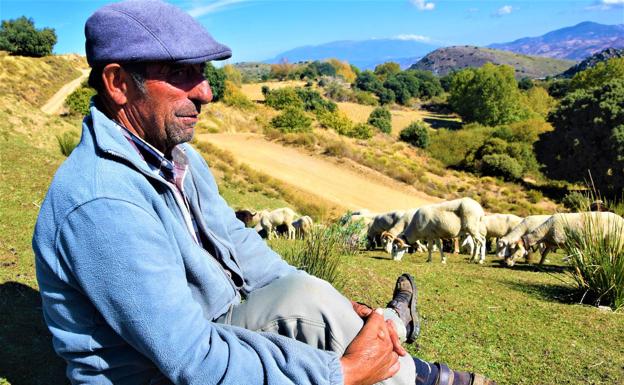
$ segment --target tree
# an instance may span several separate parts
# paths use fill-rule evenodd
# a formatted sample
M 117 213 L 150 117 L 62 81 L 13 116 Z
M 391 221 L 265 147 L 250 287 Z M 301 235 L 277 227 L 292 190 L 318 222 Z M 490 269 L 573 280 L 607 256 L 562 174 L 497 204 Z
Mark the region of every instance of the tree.
M 395 75 L 401 72 L 401 69 L 399 64 L 395 62 L 385 62 L 387 63 L 380 64 L 376 66 L 374 72 L 377 76 L 379 78 L 383 81 L 392 75 Z
M 521 94 L 514 76 L 514 68 L 504 65 L 498 66 L 487 62 L 483 67 L 476 69 L 471 68 L 460 71 L 452 77 L 449 100 L 451 107 L 467 122 L 476 122 L 491 126 L 518 121 L 526 117 L 528 113 L 522 102 Z
M 207 62 L 204 71 L 204 75 L 210 86 L 212 93 L 213 97 L 212 101 L 216 102 L 222 99 L 224 95 L 225 89 L 225 83 L 227 76 L 224 69 L 222 68 L 219 69 L 213 66 L 211 62 Z
M 14 20 L 3 20 L 0 29 L 0 50 L 5 50 L 17 55 L 39 57 L 50 55 L 57 41 L 57 37 L 53 28 L 44 28 L 39 30 L 35 28 L 33 19 L 23 16 Z
M 294 69 L 294 65 L 290 64 L 286 58 L 282 58 L 279 64 L 272 64 L 270 72 L 270 78 L 278 79 L 278 80 L 282 81 L 288 78 L 290 72 Z
M 355 82 L 355 87 L 361 90 L 376 93 L 382 89 L 383 85 L 377 76 L 370 70 L 365 71 L 361 72 L 357 75 Z
M 336 75 L 341 77 L 347 82 L 352 84 L 355 80 L 357 75 L 356 74 L 351 67 L 348 62 L 341 61 L 337 59 L 328 59 L 328 63 L 334 67 Z
M 553 126 L 554 130 L 541 135 L 535 146 L 537 160 L 545 166 L 544 173 L 551 178 L 579 182 L 589 180 L 589 170 L 596 188 L 605 196 L 620 198 L 624 183 L 624 79 L 614 79 L 601 86 L 585 90 L 581 89 L 568 94 L 548 117 Z
M 594 66 L 578 73 L 571 79 L 570 86 L 570 90 L 585 89 L 601 86 L 613 79 L 624 79 L 624 58 L 612 58 L 605 62 L 601 62 Z

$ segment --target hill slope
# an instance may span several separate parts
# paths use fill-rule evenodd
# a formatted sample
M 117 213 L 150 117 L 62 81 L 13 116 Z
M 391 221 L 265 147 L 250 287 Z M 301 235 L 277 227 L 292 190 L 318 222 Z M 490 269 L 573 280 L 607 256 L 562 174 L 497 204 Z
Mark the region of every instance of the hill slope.
M 570 67 L 574 63 L 570 61 L 517 54 L 511 52 L 473 46 L 453 46 L 438 49 L 428 54 L 422 59 L 410 67 L 410 69 L 428 70 L 438 75 L 443 76 L 453 71 L 471 67 L 480 67 L 489 62 L 500 65 L 504 64 L 509 65 L 515 68 L 517 78 L 529 77 L 530 78 L 539 78 L 558 74 Z
M 573 66 L 561 74 L 560 76 L 568 78 L 572 77 L 577 73 L 593 67 L 597 65 L 598 63 L 606 61 L 613 58 L 619 58 L 624 57 L 624 49 L 608 48 L 587 58 L 581 62 Z
M 487 47 L 506 50 L 528 55 L 537 55 L 555 58 L 575 60 L 581 60 L 595 53 L 610 47 L 619 48 L 624 48 L 624 24 L 614 25 L 607 25 L 591 22 L 583 22 L 576 25 L 556 30 L 537 37 L 525 37 L 512 42 L 492 44 Z

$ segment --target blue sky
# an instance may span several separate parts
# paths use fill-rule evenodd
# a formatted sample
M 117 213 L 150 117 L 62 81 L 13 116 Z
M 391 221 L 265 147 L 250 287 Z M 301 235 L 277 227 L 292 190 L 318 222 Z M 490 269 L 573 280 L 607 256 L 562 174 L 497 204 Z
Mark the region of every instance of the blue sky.
M 348 0 L 334 1 L 300 0 L 168 0 L 195 16 L 217 39 L 233 48 L 232 62 L 262 60 L 270 58 L 281 52 L 303 45 L 315 45 L 338 40 L 357 40 L 398 37 L 424 40 L 444 45 L 462 44 L 485 45 L 492 43 L 505 42 L 528 36 L 538 36 L 552 30 L 576 24 L 582 21 L 593 21 L 605 24 L 624 24 L 624 0 L 542 1 L 525 1 L 407 0 L 388 0 L 374 1 Z M 51 27 L 56 30 L 58 41 L 55 53 L 84 53 L 83 23 L 97 8 L 112 1 L 86 0 L 0 0 L 0 18 L 4 20 L 25 16 L 34 18 L 36 27 Z

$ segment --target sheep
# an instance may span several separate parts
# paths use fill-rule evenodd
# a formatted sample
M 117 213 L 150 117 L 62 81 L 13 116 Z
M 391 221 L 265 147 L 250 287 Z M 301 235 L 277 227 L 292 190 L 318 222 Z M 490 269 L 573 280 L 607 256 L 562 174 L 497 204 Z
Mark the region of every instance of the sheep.
M 582 212 L 580 213 L 561 213 L 553 215 L 539 226 L 525 235 L 514 245 L 515 249 L 510 256 L 505 259 L 505 263 L 511 267 L 520 256 L 526 255 L 529 248 L 541 242 L 546 245 L 539 264 L 543 263 L 548 252 L 557 248 L 565 244 L 567 237 L 569 231 L 582 231 L 585 229 L 597 230 L 599 234 L 606 236 L 610 234 L 622 236 L 620 229 L 624 229 L 624 219 L 618 215 L 610 212 Z
M 254 227 L 257 223 L 257 219 L 259 218 L 255 218 L 256 213 L 248 210 L 236 210 L 235 213 L 236 217 L 242 222 L 244 223 L 246 227 Z
M 403 217 L 406 213 L 402 211 L 392 211 L 390 212 L 384 213 L 376 215 L 368 226 L 367 237 L 367 249 L 370 250 L 377 246 L 377 240 L 381 237 L 384 232 L 389 230 L 396 226 L 401 226 L 400 222 L 402 222 Z
M 295 235 L 295 229 L 292 224 L 294 220 L 298 216 L 292 209 L 285 207 L 287 208 L 279 208 L 271 211 L 265 210 L 258 212 L 254 217 L 259 217 L 259 223 L 255 227 L 257 231 L 264 230 L 268 239 L 272 238 L 275 228 L 280 225 L 286 225 L 287 227 L 288 239 L 294 239 Z
M 391 227 L 388 228 L 381 232 L 381 245 L 388 253 L 392 253 L 392 242 L 396 236 L 402 232 L 407 226 L 412 219 L 417 209 L 413 209 L 405 212 L 394 212 L 383 214 L 387 217 L 391 214 L 395 220 Z M 417 241 L 418 249 L 424 247 L 421 243 Z M 401 213 L 397 216 L 393 215 L 395 213 Z
M 550 218 L 550 215 L 532 215 L 526 217 L 522 222 L 512 229 L 509 233 L 502 237 L 497 242 L 497 257 L 507 259 L 511 254 L 511 246 L 519 241 L 521 237 L 530 232 Z
M 479 233 L 479 225 L 484 212 L 479 203 L 468 197 L 420 207 L 415 213 L 405 230 L 393 241 L 392 254 L 394 260 L 401 260 L 409 245 L 420 239 L 427 239 L 428 254 L 428 262 L 432 261 L 433 242 L 437 243 L 441 255 L 442 263 L 446 263 L 446 257 L 442 249 L 441 239 L 455 238 L 465 234 L 471 235 L 480 246 L 486 239 Z
M 472 237 L 468 235 L 462 244 L 462 247 L 468 246 L 470 256 L 471 255 L 481 255 L 484 257 L 487 250 L 487 239 L 496 238 L 496 241 L 510 232 L 519 224 L 522 222 L 523 218 L 517 216 L 513 214 L 490 214 L 484 216 L 481 221 L 480 228 L 480 232 L 486 239 L 486 249 L 482 253 L 479 249 L 475 254 L 474 249 L 475 245 Z M 482 264 L 484 260 L 477 261 Z
M 302 238 L 302 239 L 309 235 L 312 230 L 314 224 L 312 218 L 306 215 L 307 216 L 302 216 L 293 222 L 292 221 L 292 225 L 295 229 L 295 233 L 297 237 Z

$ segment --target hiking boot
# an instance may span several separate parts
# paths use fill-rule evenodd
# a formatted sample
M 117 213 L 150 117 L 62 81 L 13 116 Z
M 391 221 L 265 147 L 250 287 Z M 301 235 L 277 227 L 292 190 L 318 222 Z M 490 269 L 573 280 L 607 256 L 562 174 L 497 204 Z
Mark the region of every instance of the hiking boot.
M 386 306 L 396 311 L 400 318 L 404 322 L 406 329 L 406 339 L 408 343 L 412 343 L 418 336 L 420 332 L 420 322 L 417 307 L 417 302 L 418 298 L 417 289 L 412 276 L 408 273 L 404 273 L 398 278 L 396 282 L 392 300 Z
M 451 370 L 448 366 L 442 363 L 437 363 L 433 364 L 438 368 L 438 378 L 435 385 L 497 385 L 494 381 L 486 378 L 479 374 L 467 372 Z

